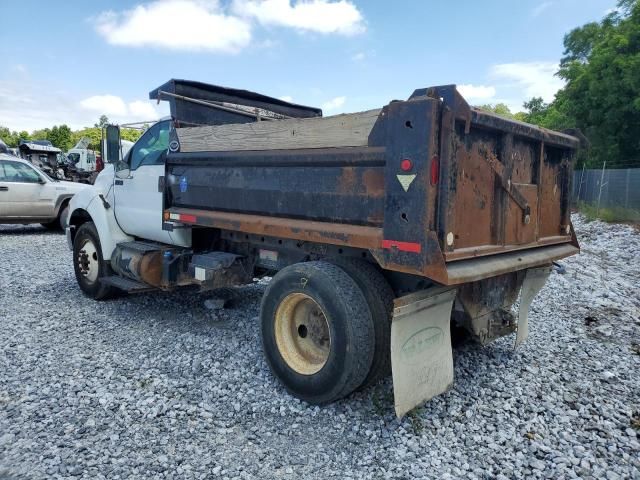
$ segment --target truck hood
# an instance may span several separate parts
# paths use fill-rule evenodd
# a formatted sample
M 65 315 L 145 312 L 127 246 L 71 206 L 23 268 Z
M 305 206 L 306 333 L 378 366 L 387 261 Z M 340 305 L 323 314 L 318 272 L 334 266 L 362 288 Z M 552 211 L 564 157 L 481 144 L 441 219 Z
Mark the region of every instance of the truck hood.
M 66 191 L 71 193 L 75 193 L 86 188 L 91 185 L 79 183 L 66 181 L 59 181 L 57 182 L 53 182 L 54 186 L 57 191 Z

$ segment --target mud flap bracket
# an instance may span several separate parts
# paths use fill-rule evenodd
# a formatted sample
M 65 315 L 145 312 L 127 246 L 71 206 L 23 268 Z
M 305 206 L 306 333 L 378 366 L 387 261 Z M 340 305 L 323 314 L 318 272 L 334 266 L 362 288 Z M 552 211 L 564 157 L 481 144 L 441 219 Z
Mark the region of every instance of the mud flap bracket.
M 531 304 L 533 300 L 545 284 L 552 270 L 551 266 L 528 269 L 525 275 L 521 290 L 518 315 L 517 331 L 514 349 L 528 338 L 528 315 Z
M 453 383 L 453 364 L 450 329 L 450 322 L 453 303 L 456 295 L 456 289 L 436 287 L 408 295 L 395 300 L 391 332 L 391 355 L 394 392 L 394 400 L 396 415 L 400 418 L 416 406 L 448 390 Z

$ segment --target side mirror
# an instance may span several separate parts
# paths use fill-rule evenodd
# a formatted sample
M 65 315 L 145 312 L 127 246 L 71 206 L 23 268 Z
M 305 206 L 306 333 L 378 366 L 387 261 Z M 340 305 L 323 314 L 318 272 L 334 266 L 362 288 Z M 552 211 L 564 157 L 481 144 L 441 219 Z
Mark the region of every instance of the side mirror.
M 107 125 L 105 128 L 105 132 L 106 140 L 105 144 L 106 152 L 106 156 L 103 151 L 103 158 L 106 158 L 107 162 L 116 165 L 120 159 L 120 130 L 118 126 L 114 125 Z
M 115 174 L 116 177 L 120 179 L 126 179 L 130 177 L 130 168 L 123 162 L 119 162 L 120 166 L 125 167 L 120 169 L 116 169 Z

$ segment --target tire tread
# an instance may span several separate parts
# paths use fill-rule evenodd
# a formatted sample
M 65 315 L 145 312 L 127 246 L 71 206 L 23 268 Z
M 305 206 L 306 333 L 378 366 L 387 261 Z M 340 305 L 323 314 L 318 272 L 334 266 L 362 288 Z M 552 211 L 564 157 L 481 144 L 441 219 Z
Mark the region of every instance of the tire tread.
M 344 269 L 346 273 L 353 277 L 362 290 L 370 307 L 374 323 L 376 341 L 374 357 L 370 371 L 358 390 L 362 390 L 377 383 L 383 378 L 389 375 L 391 371 L 390 344 L 391 330 L 391 319 L 395 296 L 391 287 L 380 271 L 372 264 L 364 260 L 347 257 L 335 257 L 328 260 Z

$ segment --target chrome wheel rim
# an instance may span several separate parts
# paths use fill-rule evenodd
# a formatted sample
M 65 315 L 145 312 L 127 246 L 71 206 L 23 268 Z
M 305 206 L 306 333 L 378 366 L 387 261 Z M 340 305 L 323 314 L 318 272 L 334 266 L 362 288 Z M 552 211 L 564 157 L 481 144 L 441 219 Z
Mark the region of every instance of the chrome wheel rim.
M 89 239 L 86 239 L 83 243 L 79 251 L 77 260 L 80 272 L 89 283 L 93 283 L 97 280 L 99 272 L 99 263 L 97 249 L 93 242 Z

